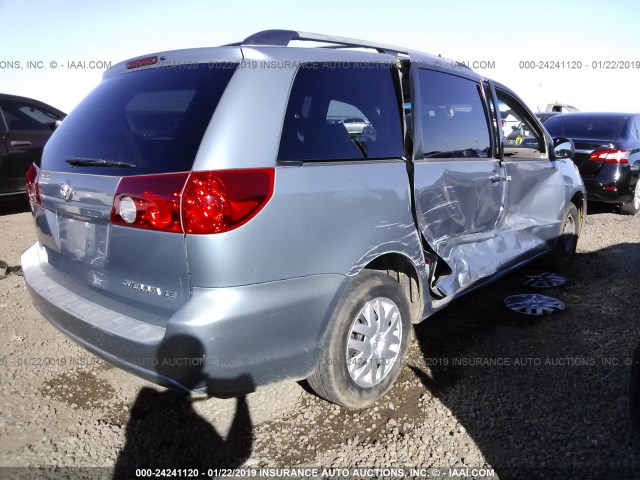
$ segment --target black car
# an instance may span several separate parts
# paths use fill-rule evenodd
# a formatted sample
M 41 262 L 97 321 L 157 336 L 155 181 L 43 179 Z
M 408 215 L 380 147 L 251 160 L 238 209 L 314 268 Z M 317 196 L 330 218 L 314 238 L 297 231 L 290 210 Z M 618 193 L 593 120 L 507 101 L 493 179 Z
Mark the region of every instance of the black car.
M 25 183 L 25 175 L 32 162 L 39 166 L 43 147 L 60 121 L 65 117 L 65 113 L 40 101 L 29 98 L 4 94 L 0 94 L 0 198 L 17 195 L 24 195 L 26 190 Z
M 535 115 L 540 121 L 543 125 L 546 121 L 555 116 L 560 114 L 562 112 L 555 112 L 551 111 L 553 112 L 539 112 L 535 113 Z
M 572 139 L 575 145 L 574 161 L 578 167 L 586 187 L 589 201 L 593 201 L 619 204 L 621 213 L 634 215 L 640 211 L 640 183 L 638 179 L 640 171 L 640 114 L 618 113 L 601 113 L 575 112 L 556 116 L 545 122 L 544 126 L 552 137 L 562 136 Z

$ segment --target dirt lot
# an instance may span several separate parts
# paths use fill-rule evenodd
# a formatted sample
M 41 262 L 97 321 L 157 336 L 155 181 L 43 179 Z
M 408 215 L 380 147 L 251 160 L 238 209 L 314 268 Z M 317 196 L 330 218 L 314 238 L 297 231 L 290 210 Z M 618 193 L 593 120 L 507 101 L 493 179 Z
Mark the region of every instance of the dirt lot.
M 565 301 L 567 310 L 541 319 L 524 319 L 511 314 L 501 305 L 505 295 L 527 292 L 519 272 L 462 299 L 418 326 L 407 364 L 396 387 L 372 409 L 352 413 L 318 399 L 294 381 L 271 386 L 239 399 L 187 399 L 145 382 L 103 362 L 70 341 L 50 325 L 32 307 L 21 276 L 14 274 L 0 280 L 0 466 L 105 467 L 87 475 L 111 477 L 127 478 L 126 466 L 173 467 L 267 466 L 372 467 L 462 467 L 494 469 L 499 478 L 604 478 L 638 478 L 640 474 L 640 434 L 630 428 L 628 389 L 631 357 L 639 340 L 640 216 L 630 218 L 599 208 L 588 215 L 576 261 L 563 287 L 544 292 Z M 20 253 L 35 240 L 30 214 L 23 204 L 0 206 L 0 259 L 17 268 Z M 0 478 L 9 478 L 27 470 L 0 470 Z M 73 479 L 82 470 L 61 468 Z

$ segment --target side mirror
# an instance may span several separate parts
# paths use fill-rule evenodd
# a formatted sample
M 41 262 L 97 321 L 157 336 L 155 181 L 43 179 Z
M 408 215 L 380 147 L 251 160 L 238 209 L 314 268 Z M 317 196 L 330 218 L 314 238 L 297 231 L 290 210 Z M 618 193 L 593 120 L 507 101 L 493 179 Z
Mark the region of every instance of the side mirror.
M 571 159 L 575 152 L 575 148 L 574 144 L 572 140 L 567 138 L 555 138 L 553 141 L 553 153 L 554 159 Z

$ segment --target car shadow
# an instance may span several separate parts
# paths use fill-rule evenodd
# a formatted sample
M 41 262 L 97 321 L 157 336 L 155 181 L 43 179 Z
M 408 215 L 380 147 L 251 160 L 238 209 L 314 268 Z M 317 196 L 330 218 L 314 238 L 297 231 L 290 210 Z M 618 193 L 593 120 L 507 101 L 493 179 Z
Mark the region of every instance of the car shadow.
M 161 344 L 157 356 L 157 374 L 174 379 L 187 388 L 196 388 L 204 384 L 206 393 L 212 396 L 221 382 L 229 388 L 230 384 L 236 384 L 243 393 L 237 396 L 234 416 L 229 430 L 225 438 L 204 418 L 195 411 L 194 404 L 207 398 L 196 398 L 187 391 L 172 389 L 162 391 L 151 387 L 141 388 L 130 412 L 130 417 L 126 427 L 126 442 L 116 461 L 113 478 L 117 480 L 138 478 L 137 469 L 158 469 L 169 478 L 177 478 L 175 471 L 185 472 L 182 476 L 197 476 L 202 479 L 215 477 L 213 469 L 227 469 L 241 466 L 251 456 L 253 444 L 252 423 L 246 396 L 254 387 L 249 376 L 244 375 L 232 380 L 219 380 L 208 378 L 203 372 L 204 349 L 198 339 L 178 334 Z
M 598 202 L 589 202 L 587 208 L 587 215 L 594 215 L 606 213 L 612 213 L 619 214 L 620 212 L 619 206 L 615 204 L 606 203 Z
M 629 390 L 632 358 L 639 338 L 640 317 L 632 315 L 640 308 L 637 279 L 640 272 L 640 244 L 622 243 L 594 252 L 578 254 L 564 286 L 542 291 L 525 288 L 521 281 L 522 272 L 517 272 L 454 303 L 416 327 L 416 338 L 424 360 L 419 367 L 411 367 L 424 386 L 448 408 L 471 437 L 500 479 L 569 478 L 640 478 L 640 436 L 631 426 Z M 567 310 L 543 317 L 529 317 L 510 312 L 503 305 L 504 297 L 518 293 L 539 293 L 556 297 L 565 303 Z
M 24 193 L 24 196 L 6 197 L 0 197 L 0 216 L 9 215 L 26 212 L 30 211 L 30 206 L 25 193 Z

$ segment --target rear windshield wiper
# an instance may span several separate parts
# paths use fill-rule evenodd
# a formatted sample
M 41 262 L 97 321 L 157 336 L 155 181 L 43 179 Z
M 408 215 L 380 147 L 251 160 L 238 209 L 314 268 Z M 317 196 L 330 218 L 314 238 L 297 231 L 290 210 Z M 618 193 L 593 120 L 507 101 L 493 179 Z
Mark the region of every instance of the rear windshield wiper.
M 80 158 L 75 158 L 66 160 L 66 164 L 67 163 L 74 167 L 91 166 L 96 166 L 110 168 L 136 168 L 136 165 L 134 164 L 123 162 L 106 160 L 102 159 Z

